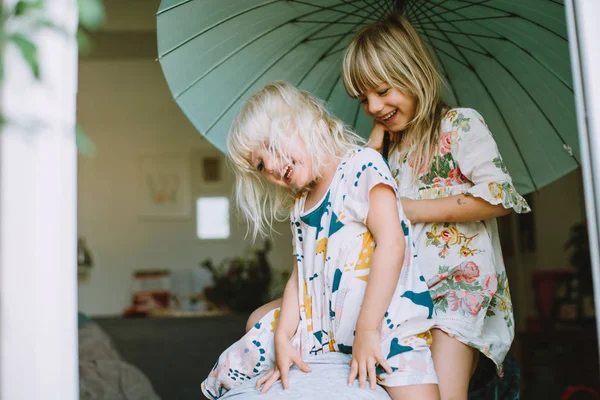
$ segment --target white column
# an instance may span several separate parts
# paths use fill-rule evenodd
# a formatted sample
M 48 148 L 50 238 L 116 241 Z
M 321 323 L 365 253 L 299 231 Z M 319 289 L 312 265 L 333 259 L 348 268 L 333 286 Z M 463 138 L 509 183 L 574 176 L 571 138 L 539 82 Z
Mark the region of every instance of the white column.
M 77 72 L 77 47 L 74 37 L 77 21 L 76 0 L 44 0 L 45 16 L 68 33 L 45 28 L 30 36 L 38 49 L 41 79 L 36 82 L 18 50 L 12 44 L 5 48 L 4 61 L 5 75 L 0 87 L 1 115 L 8 120 L 0 132 L 0 400 L 75 400 L 79 398 L 78 383 L 76 305 L 76 151 L 74 134 Z M 8 24 L 7 30 L 23 29 L 25 25 Z M 5 7 L 13 7 L 15 0 L 2 0 Z
M 600 245 L 598 232 L 600 212 L 600 73 L 600 25 L 597 21 L 600 17 L 600 0 L 567 0 L 565 4 L 569 31 L 569 40 L 572 66 L 573 80 L 575 91 L 579 137 L 581 148 L 581 155 L 587 218 L 594 285 L 595 308 L 597 319 L 597 329 L 600 337 L 600 256 L 599 249 Z

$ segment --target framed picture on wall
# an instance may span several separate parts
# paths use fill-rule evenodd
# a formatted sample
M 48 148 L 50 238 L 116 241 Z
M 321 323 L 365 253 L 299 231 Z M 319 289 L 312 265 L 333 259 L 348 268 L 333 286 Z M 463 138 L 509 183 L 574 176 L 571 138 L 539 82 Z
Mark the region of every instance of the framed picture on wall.
M 194 195 L 228 195 L 231 191 L 232 180 L 225 156 L 216 150 L 199 149 L 192 152 L 192 173 L 193 191 Z
M 191 216 L 190 164 L 188 155 L 180 154 L 146 154 L 140 156 L 137 181 L 137 190 L 138 216 L 142 218 L 187 218 Z

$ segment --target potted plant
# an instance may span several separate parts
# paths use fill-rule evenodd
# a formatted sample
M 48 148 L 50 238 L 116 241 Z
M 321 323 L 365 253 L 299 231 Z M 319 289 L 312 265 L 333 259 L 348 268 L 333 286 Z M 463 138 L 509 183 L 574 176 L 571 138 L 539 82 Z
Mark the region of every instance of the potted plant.
M 269 286 L 271 282 L 271 269 L 267 259 L 267 255 L 271 248 L 271 243 L 267 240 L 262 248 L 253 250 L 249 257 L 241 257 L 225 260 L 216 267 L 211 259 L 206 259 L 201 263 L 201 267 L 207 269 L 213 277 L 213 285 L 206 288 L 204 294 L 206 300 L 218 307 L 241 313 L 249 313 L 269 300 Z

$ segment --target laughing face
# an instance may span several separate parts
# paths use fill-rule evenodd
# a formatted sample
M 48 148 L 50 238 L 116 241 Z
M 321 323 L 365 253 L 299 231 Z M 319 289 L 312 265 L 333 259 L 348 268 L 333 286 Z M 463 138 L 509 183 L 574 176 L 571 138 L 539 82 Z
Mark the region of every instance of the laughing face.
M 259 147 L 251 153 L 249 163 L 270 183 L 275 184 L 285 188 L 294 189 L 302 189 L 308 187 L 315 179 L 312 166 L 312 160 L 309 156 L 304 142 L 296 135 L 291 138 L 286 138 L 282 139 L 281 148 L 287 149 L 286 156 L 279 155 L 267 150 L 268 144 Z
M 373 89 L 369 90 L 358 96 L 358 98 L 362 105 L 363 109 L 366 113 L 377 121 L 384 124 L 391 132 L 399 132 L 405 129 L 408 123 L 414 118 L 416 107 L 416 101 L 413 96 L 404 94 L 402 92 L 386 83 L 383 83 Z

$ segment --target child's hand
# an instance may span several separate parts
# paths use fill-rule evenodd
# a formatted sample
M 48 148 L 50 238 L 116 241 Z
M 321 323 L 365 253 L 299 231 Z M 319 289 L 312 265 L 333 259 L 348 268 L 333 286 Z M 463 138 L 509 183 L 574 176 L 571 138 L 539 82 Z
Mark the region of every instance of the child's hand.
M 276 361 L 276 366 L 266 373 L 257 381 L 256 388 L 259 389 L 262 385 L 261 393 L 265 393 L 281 378 L 283 389 L 285 390 L 289 387 L 288 380 L 288 374 L 290 367 L 294 364 L 296 364 L 300 370 L 307 373 L 312 371 L 306 363 L 304 363 L 301 357 L 292 345 L 289 338 L 284 335 L 278 335 L 276 332 L 275 337 Z
M 375 121 L 372 130 L 370 134 L 368 144 L 367 142 L 367 147 L 371 148 L 381 153 L 383 149 L 383 143 L 384 135 L 387 130 L 386 126 L 379 122 Z M 394 135 L 392 132 L 389 140 L 393 140 Z
M 347 384 L 351 385 L 358 376 L 360 388 L 365 388 L 367 377 L 372 390 L 376 390 L 376 365 L 379 364 L 390 375 L 392 371 L 384 357 L 381 356 L 380 343 L 380 335 L 378 330 L 357 330 L 355 336 L 353 344 L 353 350 L 350 373 Z

